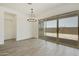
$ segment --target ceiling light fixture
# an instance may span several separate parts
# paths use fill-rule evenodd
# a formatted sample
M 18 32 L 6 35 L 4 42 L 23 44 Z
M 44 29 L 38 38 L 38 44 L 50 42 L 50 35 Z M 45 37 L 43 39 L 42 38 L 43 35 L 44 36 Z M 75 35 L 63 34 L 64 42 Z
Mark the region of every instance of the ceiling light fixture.
M 34 13 L 34 9 L 32 8 L 30 9 L 31 13 L 27 16 L 29 16 L 27 20 L 27 21 L 32 22 L 36 22 L 37 21 Z M 28 5 L 32 5 L 32 3 L 28 3 Z

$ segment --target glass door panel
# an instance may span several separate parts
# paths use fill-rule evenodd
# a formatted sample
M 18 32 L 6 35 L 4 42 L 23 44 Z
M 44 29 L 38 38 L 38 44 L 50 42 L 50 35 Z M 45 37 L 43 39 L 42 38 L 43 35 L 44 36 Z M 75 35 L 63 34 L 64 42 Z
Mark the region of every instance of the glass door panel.
M 67 39 L 72 40 L 78 41 L 78 16 L 73 16 L 75 17 L 71 17 L 59 19 L 59 38 Z
M 44 35 L 46 36 L 53 37 L 57 37 L 57 20 L 48 20 L 50 21 L 45 21 L 44 23 L 45 31 Z

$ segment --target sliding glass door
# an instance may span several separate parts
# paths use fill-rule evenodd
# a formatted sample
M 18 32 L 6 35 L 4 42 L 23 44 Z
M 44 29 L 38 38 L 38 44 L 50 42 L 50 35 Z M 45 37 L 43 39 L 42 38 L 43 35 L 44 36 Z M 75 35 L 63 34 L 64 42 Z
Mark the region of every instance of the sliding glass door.
M 41 33 L 45 33 L 43 35 L 43 39 L 47 41 L 51 41 L 56 42 L 57 36 L 57 20 L 55 19 L 51 20 L 45 20 L 43 23 L 44 27 L 43 25 L 44 29 L 44 32 Z
M 45 27 L 45 31 L 44 35 L 46 36 L 53 37 L 57 37 L 57 20 L 52 20 L 48 21 L 45 21 L 44 23 Z
M 78 16 L 71 16 L 73 17 L 68 17 L 60 19 L 59 20 L 59 36 L 58 39 L 59 37 L 59 42 L 62 44 L 73 47 L 77 47 L 78 45 Z
M 65 39 L 78 41 L 78 16 L 75 16 L 71 17 L 59 19 L 59 38 L 61 38 Z
M 57 36 L 57 20 L 50 20 L 48 21 L 44 20 L 46 21 L 39 21 L 39 37 L 45 39 L 43 40 L 53 39 L 51 40 L 56 40 Z

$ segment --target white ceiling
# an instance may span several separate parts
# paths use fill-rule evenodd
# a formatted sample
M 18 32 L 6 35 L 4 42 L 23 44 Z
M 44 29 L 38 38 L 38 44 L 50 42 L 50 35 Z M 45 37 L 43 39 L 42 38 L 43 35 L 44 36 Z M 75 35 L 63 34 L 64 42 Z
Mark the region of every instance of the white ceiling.
M 58 6 L 59 5 L 61 4 L 57 3 L 32 3 L 32 5 L 28 5 L 27 3 L 0 3 L 0 6 L 2 6 L 16 10 L 24 13 L 29 13 L 30 9 L 33 8 L 34 8 L 34 12 L 38 14 L 42 14 L 42 13 L 47 11 L 51 9 L 49 8 L 53 8 Z
M 0 3 L 0 6 L 7 7 L 5 8 L 10 8 L 17 11 L 28 14 L 29 13 L 31 8 L 35 8 L 34 9 L 35 14 L 41 16 L 47 14 L 45 13 L 52 11 L 50 10 L 54 11 L 58 9 L 55 8 L 61 8 L 61 7 L 66 5 L 70 5 L 70 7 L 75 7 L 72 5 L 77 5 L 75 6 L 79 5 L 79 4 L 75 4 L 61 3 L 32 3 L 32 5 L 28 5 L 27 3 Z M 66 10 L 66 7 L 65 8 Z
M 57 6 L 58 5 L 60 4 L 58 3 L 32 3 L 32 5 L 28 5 L 27 3 L 0 3 L 0 6 L 2 6 L 14 9 L 18 11 L 22 12 L 26 12 L 27 9 L 27 12 L 30 8 L 34 8 L 35 10 L 36 13 L 37 11 L 40 12 L 44 12 L 44 11 Z M 24 10 L 25 10 L 26 11 L 24 11 Z

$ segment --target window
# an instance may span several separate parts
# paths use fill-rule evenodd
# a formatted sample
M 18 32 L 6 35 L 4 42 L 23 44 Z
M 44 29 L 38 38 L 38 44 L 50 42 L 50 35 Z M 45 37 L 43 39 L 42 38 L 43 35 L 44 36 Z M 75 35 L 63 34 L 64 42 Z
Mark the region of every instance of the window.
M 75 17 L 71 17 L 59 19 L 59 38 L 67 39 L 72 40 L 78 40 L 78 16 L 73 16 Z
M 49 21 L 45 21 L 44 23 L 45 31 L 44 35 L 46 36 L 53 37 L 57 37 L 57 20 L 51 20 Z

